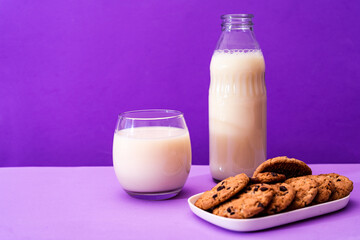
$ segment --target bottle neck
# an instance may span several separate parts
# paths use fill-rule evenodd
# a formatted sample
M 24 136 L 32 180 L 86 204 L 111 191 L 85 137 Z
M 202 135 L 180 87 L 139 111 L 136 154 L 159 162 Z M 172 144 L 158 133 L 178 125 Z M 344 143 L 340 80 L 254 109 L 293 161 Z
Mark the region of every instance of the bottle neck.
M 255 37 L 253 30 L 253 24 L 252 20 L 253 16 L 252 14 L 229 14 L 221 16 L 222 22 L 221 27 L 222 25 L 222 32 L 219 40 L 216 47 L 216 50 L 233 49 L 260 49 Z
M 229 14 L 221 16 L 222 22 L 221 27 L 222 25 L 222 31 L 231 31 L 235 30 L 248 31 L 252 31 L 253 29 L 253 24 L 252 20 L 253 16 L 252 14 Z

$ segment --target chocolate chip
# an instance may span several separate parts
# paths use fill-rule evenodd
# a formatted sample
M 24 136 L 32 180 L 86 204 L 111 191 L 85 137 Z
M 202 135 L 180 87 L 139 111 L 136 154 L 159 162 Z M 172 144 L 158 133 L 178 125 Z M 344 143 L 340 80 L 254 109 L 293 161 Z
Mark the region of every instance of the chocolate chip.
M 258 183 L 259 181 L 260 180 L 256 177 L 254 178 L 250 178 L 250 182 L 253 183 Z
M 271 172 L 271 175 L 274 176 L 278 176 L 278 174 L 273 172 Z
M 287 191 L 287 188 L 284 186 L 280 186 L 280 191 Z
M 340 179 L 335 180 L 338 182 L 342 180 Z
M 261 191 L 265 191 L 269 189 L 266 187 L 261 187 L 260 189 Z
M 276 213 L 277 211 L 277 207 L 275 207 L 271 209 L 271 212 Z
M 230 215 L 234 215 L 235 213 L 236 212 L 231 212 Z
M 258 207 L 264 208 L 264 206 L 260 201 L 257 206 Z
M 259 188 L 259 186 L 257 186 L 254 188 L 254 192 L 258 190 Z
M 224 186 L 219 186 L 217 189 L 217 191 L 219 191 L 225 188 Z
M 226 189 L 229 190 L 231 188 L 229 187 Z
M 208 208 L 207 212 L 212 213 L 214 209 L 214 207 L 213 207 L 209 209 Z
M 227 210 L 227 212 L 231 213 L 232 211 L 230 207 L 228 207 Z
M 219 195 L 216 194 L 211 197 L 214 199 Z
M 225 181 L 223 181 L 222 180 L 221 185 L 225 184 Z

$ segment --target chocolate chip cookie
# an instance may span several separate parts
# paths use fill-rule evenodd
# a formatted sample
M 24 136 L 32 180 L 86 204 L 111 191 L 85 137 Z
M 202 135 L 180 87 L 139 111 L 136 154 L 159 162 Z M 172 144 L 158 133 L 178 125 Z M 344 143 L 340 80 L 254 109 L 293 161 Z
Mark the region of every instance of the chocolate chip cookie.
M 273 197 L 273 190 L 271 186 L 267 184 L 254 184 L 247 187 L 245 191 L 241 193 L 228 202 L 222 204 L 213 210 L 213 214 L 225 217 L 232 218 L 237 218 L 241 219 L 245 218 L 249 218 L 258 214 L 262 212 L 271 201 Z
M 320 176 L 328 176 L 332 178 L 332 179 L 333 184 L 334 182 L 335 188 L 331 195 L 329 200 L 335 200 L 340 199 L 350 194 L 350 193 L 353 189 L 353 182 L 346 177 L 335 173 L 331 173 L 329 174 L 320 174 Z
M 295 197 L 295 191 L 291 185 L 284 183 L 278 183 L 270 186 L 274 189 L 274 196 L 272 200 L 265 210 L 266 213 L 270 215 L 273 214 L 278 213 L 282 211 L 288 207 L 291 204 Z
M 319 203 L 323 203 L 328 201 L 331 195 L 335 189 L 335 185 L 330 176 L 320 175 L 312 175 L 308 177 L 310 177 L 318 183 L 318 192 L 316 196 L 313 201 L 314 204 Z
M 296 192 L 295 197 L 293 201 L 288 208 L 288 210 L 293 210 L 301 208 L 310 205 L 313 200 L 316 196 L 318 192 L 318 185 L 316 181 L 307 176 L 303 176 L 301 177 L 291 178 L 286 180 L 285 183 L 286 183 L 292 186 Z
M 286 178 L 299 177 L 297 176 L 311 175 L 312 171 L 308 165 L 302 161 L 298 160 L 294 158 L 288 158 L 285 156 L 281 156 L 283 157 L 278 157 L 270 159 L 264 162 L 260 165 L 258 167 L 255 171 L 252 177 L 256 177 L 259 173 L 268 172 L 273 172 L 281 174 L 285 174 Z
M 271 183 L 282 182 L 286 180 L 286 176 L 283 174 L 281 174 L 273 172 L 261 172 L 263 173 L 259 173 L 254 177 L 250 179 L 251 183 Z
M 204 210 L 207 210 L 218 205 L 219 204 L 229 199 L 246 187 L 249 181 L 249 179 L 245 173 L 234 176 L 227 178 L 220 182 L 214 187 L 209 191 L 204 192 L 200 197 L 195 203 L 195 207 L 196 206 Z

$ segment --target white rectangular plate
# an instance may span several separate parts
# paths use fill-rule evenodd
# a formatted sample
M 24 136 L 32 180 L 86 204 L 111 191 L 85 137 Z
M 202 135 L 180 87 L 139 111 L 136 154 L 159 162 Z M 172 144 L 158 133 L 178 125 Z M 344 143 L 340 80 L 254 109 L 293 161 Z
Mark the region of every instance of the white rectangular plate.
M 188 203 L 193 213 L 199 217 L 213 224 L 223 228 L 235 231 L 247 232 L 261 230 L 290 223 L 309 218 L 325 214 L 339 210 L 343 208 L 347 205 L 349 201 L 350 195 L 341 199 L 320 204 L 306 207 L 301 209 L 291 211 L 268 216 L 246 219 L 237 219 L 227 218 L 215 215 L 201 209 L 193 205 L 202 193 L 198 194 L 194 195 L 188 199 Z

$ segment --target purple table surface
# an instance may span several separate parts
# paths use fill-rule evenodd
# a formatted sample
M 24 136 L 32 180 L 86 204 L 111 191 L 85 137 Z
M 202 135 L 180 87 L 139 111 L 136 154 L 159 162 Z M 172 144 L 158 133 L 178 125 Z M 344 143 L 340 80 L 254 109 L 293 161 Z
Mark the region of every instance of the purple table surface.
M 40 167 L 0 168 L 0 239 L 4 240 L 19 239 L 104 239 L 108 240 L 115 239 L 238 239 L 244 238 L 251 239 L 360 239 L 360 233 L 357 225 L 360 221 L 360 164 L 319 164 L 310 166 L 313 170 L 314 174 L 335 172 L 348 176 L 354 183 L 354 189 L 351 195 L 350 201 L 346 208 L 337 212 L 318 217 L 258 232 L 245 233 L 229 231 L 218 227 L 204 221 L 193 214 L 188 207 L 187 200 L 190 196 L 208 189 L 214 185 L 207 166 L 193 166 L 186 184 L 180 194 L 173 199 L 161 201 L 150 201 L 135 199 L 127 195 L 121 188 L 117 181 L 112 167 Z

